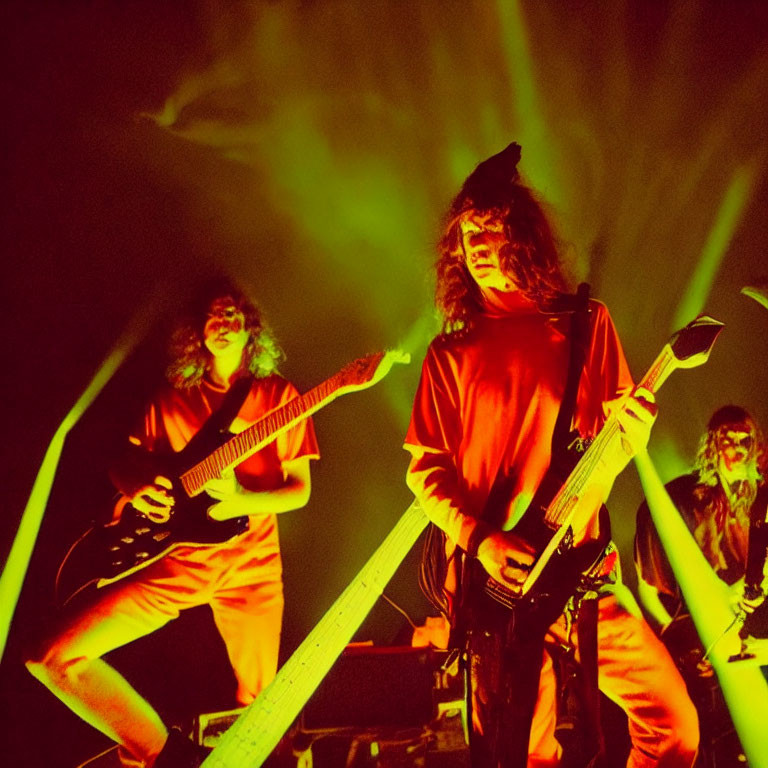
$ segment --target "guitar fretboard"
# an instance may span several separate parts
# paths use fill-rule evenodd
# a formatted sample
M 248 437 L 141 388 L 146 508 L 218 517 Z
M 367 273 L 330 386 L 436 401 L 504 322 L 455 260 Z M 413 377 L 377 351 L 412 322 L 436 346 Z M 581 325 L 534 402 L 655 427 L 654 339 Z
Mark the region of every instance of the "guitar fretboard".
M 620 428 L 618 420 L 615 415 L 609 415 L 603 426 L 545 512 L 545 520 L 549 525 L 558 526 L 563 523 L 571 511 L 574 499 L 579 498 L 590 483 L 598 470 L 605 467 L 605 450 L 619 432 Z M 638 385 L 655 394 L 664 382 L 677 366 L 678 362 L 669 345 L 665 346 Z
M 207 482 L 240 463 L 296 424 L 324 406 L 332 399 L 340 394 L 337 376 L 334 376 L 305 393 L 294 398 L 230 439 L 197 464 L 192 467 L 180 476 L 182 485 L 188 496 L 194 496 L 200 493 Z

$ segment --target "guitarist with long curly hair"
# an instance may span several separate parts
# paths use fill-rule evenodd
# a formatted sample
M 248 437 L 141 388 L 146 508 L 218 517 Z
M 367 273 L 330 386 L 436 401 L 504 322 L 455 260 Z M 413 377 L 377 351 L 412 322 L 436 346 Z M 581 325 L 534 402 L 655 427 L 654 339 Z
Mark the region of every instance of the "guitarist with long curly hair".
M 613 480 L 633 455 L 645 449 L 653 419 L 652 396 L 628 395 L 634 385 L 607 307 L 587 297 L 583 288 L 576 297 L 566 293 L 558 244 L 543 207 L 518 175 L 519 145 L 512 144 L 474 169 L 451 206 L 437 264 L 437 304 L 444 318 L 443 331 L 428 348 L 404 446 L 411 454 L 407 482 L 434 525 L 422 580 L 453 624 L 455 646 L 467 650 L 471 692 L 472 729 L 470 743 L 473 768 L 515 768 L 559 765 L 578 750 L 584 765 L 599 748 L 599 731 L 588 745 L 574 743 L 587 735 L 568 718 L 568 696 L 556 701 L 553 664 L 567 673 L 560 676 L 563 692 L 579 658 L 594 677 L 590 695 L 594 705 L 598 686 L 627 712 L 632 746 L 629 766 L 690 768 L 698 742 L 697 716 L 673 662 L 647 624 L 624 607 L 607 517 L 601 509 Z M 593 553 L 575 573 L 557 569 L 545 593 L 516 600 L 520 586 L 533 571 L 539 546 L 529 535 L 543 519 L 539 491 L 554 479 L 553 464 L 568 445 L 588 442 L 604 426 L 606 404 L 612 401 L 617 427 L 581 503 L 587 512 L 568 534 L 572 554 Z M 555 709 L 561 722 L 555 738 Z
M 700 442 L 692 472 L 674 479 L 664 486 L 703 555 L 720 580 L 732 610 L 744 621 L 743 634 L 764 638 L 768 633 L 768 607 L 765 603 L 768 581 L 766 554 L 768 543 L 766 472 L 768 468 L 768 455 L 762 431 L 753 416 L 741 406 L 727 405 L 719 408 L 712 414 Z M 647 501 L 638 508 L 635 542 L 635 561 L 638 577 L 638 592 L 642 606 L 681 670 L 700 716 L 702 737 L 701 752 L 697 765 L 707 768 L 718 765 L 718 758 L 738 763 L 741 751 L 711 663 L 707 660 L 687 606 L 653 522 Z
M 153 560 L 141 563 L 142 551 L 123 575 L 82 600 L 69 602 L 59 622 L 26 662 L 30 672 L 78 715 L 117 743 L 122 764 L 161 767 L 199 765 L 205 754 L 174 729 L 169 730 L 153 707 L 101 656 L 164 626 L 184 609 L 208 603 L 237 679 L 236 700 L 244 706 L 254 699 L 276 674 L 283 607 L 282 569 L 276 515 L 305 506 L 310 496 L 310 460 L 319 456 L 312 423 L 305 419 L 226 473 L 204 483 L 200 531 L 210 524 L 214 538 L 202 546 L 181 526 L 181 542 Z M 199 302 L 192 320 L 179 328 L 172 338 L 173 360 L 167 371 L 170 384 L 148 405 L 143 422 L 130 438 L 132 447 L 125 462 L 112 475 L 125 503 L 140 523 L 131 539 L 154 530 L 156 539 L 171 534 L 174 521 L 185 522 L 178 489 L 148 458 L 175 456 L 190 448 L 195 436 L 215 441 L 223 431 L 239 432 L 296 396 L 297 390 L 276 372 L 281 353 L 254 303 L 236 287 L 226 282 L 211 287 Z

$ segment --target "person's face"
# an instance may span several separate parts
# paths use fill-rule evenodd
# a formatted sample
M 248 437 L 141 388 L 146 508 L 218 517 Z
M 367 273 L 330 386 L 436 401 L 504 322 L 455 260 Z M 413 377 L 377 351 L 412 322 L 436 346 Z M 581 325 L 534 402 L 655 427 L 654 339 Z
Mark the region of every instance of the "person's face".
M 517 289 L 514 282 L 502 272 L 500 265 L 500 249 L 508 243 L 502 222 L 489 215 L 468 214 L 460 221 L 461 239 L 467 268 L 472 278 L 481 289 L 491 288 L 503 292 L 511 292 Z
M 750 475 L 750 470 L 754 469 L 754 456 L 753 447 L 754 439 L 750 432 L 737 428 L 727 429 L 720 434 L 717 441 L 717 445 L 719 457 L 719 467 L 721 472 L 728 480 L 745 479 Z
M 249 334 L 245 327 L 245 319 L 243 314 L 235 305 L 231 297 L 223 297 L 213 301 L 209 309 L 203 332 L 205 346 L 213 357 L 220 357 L 226 355 L 241 355 L 249 339 Z

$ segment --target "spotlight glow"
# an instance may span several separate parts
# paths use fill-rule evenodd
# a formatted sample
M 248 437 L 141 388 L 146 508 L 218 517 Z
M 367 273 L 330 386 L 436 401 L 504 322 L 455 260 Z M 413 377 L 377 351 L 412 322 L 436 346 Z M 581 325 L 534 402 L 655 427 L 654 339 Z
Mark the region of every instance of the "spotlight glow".
M 274 679 L 248 707 L 221 739 L 220 743 L 203 763 L 204 768 L 259 768 L 268 757 L 323 679 L 367 615 L 404 558 L 424 529 L 428 521 L 419 505 L 414 502 L 358 574 L 280 670 Z
M 734 617 L 728 598 L 728 589 L 711 568 L 670 498 L 649 457 L 645 454 L 636 457 L 636 463 L 653 521 L 702 643 L 706 649 L 711 649 L 709 657 L 716 673 L 729 711 L 749 764 L 753 766 L 768 766 L 768 741 L 765 737 L 765 725 L 768 720 L 768 685 L 759 667 L 743 662 L 727 662 L 730 655 L 740 652 L 739 625 L 732 626 Z

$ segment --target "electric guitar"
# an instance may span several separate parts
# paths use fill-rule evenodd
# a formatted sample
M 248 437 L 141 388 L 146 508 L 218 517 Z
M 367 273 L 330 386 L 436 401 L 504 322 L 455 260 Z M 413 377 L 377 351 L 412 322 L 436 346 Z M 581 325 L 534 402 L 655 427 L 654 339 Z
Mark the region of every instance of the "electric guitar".
M 135 509 L 125 496 L 118 500 L 109 522 L 92 526 L 71 546 L 60 567 L 55 581 L 58 602 L 66 602 L 89 585 L 104 586 L 139 570 L 156 561 L 175 548 L 186 545 L 209 546 L 225 542 L 248 528 L 248 517 L 241 517 L 220 521 L 212 520 L 207 513 L 216 502 L 204 492 L 205 483 L 232 469 L 292 427 L 343 394 L 369 388 L 385 377 L 395 363 L 407 363 L 410 356 L 398 350 L 377 353 L 350 363 L 333 376 L 304 394 L 290 400 L 238 434 L 222 433 L 220 444 L 207 447 L 203 459 L 198 445 L 170 456 L 146 458 L 153 459 L 157 470 L 150 476 L 163 475 L 172 480 L 172 493 L 175 501 L 170 518 L 165 522 L 154 522 Z
M 562 609 L 586 570 L 599 559 L 607 542 L 590 542 L 582 546 L 574 546 L 574 530 L 578 530 L 594 515 L 594 503 L 584 500 L 598 478 L 616 477 L 606 460 L 607 448 L 615 449 L 615 441 L 621 437 L 617 415 L 611 414 L 606 420 L 602 428 L 554 496 L 547 488 L 537 494 L 514 530 L 533 546 L 538 553 L 536 560 L 522 581 L 516 585 L 503 584 L 483 574 L 482 590 L 495 601 L 515 611 L 524 607 L 544 611 L 553 621 Z M 638 385 L 655 394 L 674 369 L 696 367 L 705 363 L 724 324 L 706 315 L 701 315 L 672 336 Z

